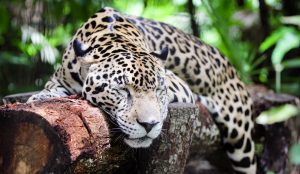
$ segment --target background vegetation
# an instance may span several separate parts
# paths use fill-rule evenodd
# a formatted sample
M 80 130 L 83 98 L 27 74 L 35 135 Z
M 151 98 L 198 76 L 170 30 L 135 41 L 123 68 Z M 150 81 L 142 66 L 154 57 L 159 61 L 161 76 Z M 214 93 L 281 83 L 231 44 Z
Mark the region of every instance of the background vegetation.
M 70 0 L 1 0 L 0 7 L 0 99 L 5 95 L 22 92 L 40 90 L 59 63 L 65 48 L 78 27 L 98 10 L 105 6 L 111 6 L 122 12 L 166 22 L 199 37 L 206 42 L 220 49 L 230 60 L 237 69 L 243 81 L 249 84 L 262 84 L 277 91 L 300 96 L 300 1 L 294 0 L 174 0 Z M 290 154 L 292 164 L 300 164 L 300 144 L 294 144 Z M 283 115 L 288 115 L 284 106 L 285 111 Z
M 66 1 L 58 0 L 1 0 L 0 9 L 0 98 L 8 94 L 29 91 L 40 90 L 59 62 L 65 47 L 78 27 L 90 16 L 100 8 L 106 6 L 111 6 L 125 13 L 167 22 L 180 28 L 189 33 L 199 36 L 202 40 L 219 48 L 230 60 L 238 70 L 243 80 L 249 84 L 263 84 L 282 92 L 300 95 L 300 16 L 300 1 L 290 0 L 236 0 L 232 1 L 224 0 L 121 0 L 102 1 L 98 0 L 70 0 Z

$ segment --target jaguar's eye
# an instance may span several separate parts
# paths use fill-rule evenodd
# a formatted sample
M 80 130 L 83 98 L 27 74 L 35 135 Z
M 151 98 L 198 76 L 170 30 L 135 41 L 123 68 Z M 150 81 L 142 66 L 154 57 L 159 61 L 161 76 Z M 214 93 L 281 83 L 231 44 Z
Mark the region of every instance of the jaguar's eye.
M 129 92 L 128 88 L 122 87 L 124 88 L 120 88 L 119 91 L 128 97 L 126 98 L 131 100 L 132 97 L 130 91 Z

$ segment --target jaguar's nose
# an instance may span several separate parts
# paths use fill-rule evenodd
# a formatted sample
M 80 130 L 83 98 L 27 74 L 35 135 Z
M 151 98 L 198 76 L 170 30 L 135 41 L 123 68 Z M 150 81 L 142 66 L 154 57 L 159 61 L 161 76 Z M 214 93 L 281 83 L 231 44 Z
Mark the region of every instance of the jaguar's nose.
M 146 132 L 149 133 L 155 125 L 156 125 L 160 122 L 150 121 L 152 122 L 142 122 L 137 119 L 137 121 L 141 126 L 145 128 Z

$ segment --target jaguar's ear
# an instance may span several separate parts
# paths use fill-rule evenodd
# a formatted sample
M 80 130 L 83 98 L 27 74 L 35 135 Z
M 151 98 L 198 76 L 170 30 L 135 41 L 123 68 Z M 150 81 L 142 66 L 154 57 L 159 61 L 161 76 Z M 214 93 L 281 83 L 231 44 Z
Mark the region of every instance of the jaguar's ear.
M 168 57 L 169 50 L 168 47 L 166 47 L 162 49 L 159 53 L 155 52 L 151 52 L 150 54 L 156 57 L 162 61 L 164 63 L 165 63 Z
M 80 56 L 81 57 L 83 56 L 91 50 L 91 47 L 89 47 L 80 42 L 79 40 L 75 39 L 73 42 L 73 48 L 76 56 Z

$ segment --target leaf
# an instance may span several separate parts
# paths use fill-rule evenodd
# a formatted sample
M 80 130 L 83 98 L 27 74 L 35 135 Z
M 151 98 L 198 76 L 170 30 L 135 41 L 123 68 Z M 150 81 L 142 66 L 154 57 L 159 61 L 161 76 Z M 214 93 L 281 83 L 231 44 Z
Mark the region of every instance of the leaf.
M 284 33 L 286 33 L 289 28 L 283 27 L 282 27 L 278 29 L 273 32 L 272 33 L 272 34 L 263 41 L 259 48 L 259 51 L 262 52 L 266 51 L 268 49 L 272 46 L 275 45 L 278 40 L 283 37 Z
M 291 147 L 290 152 L 290 160 L 292 164 L 299 165 L 300 163 L 300 144 L 295 144 Z
M 300 43 L 299 35 L 297 34 L 293 31 L 289 32 L 286 32 L 283 37 L 284 38 L 280 39 L 276 45 L 271 57 L 271 58 L 273 65 L 280 64 L 281 64 L 282 59 L 283 59 L 285 54 L 292 49 L 295 48 L 299 47 Z
M 283 67 L 286 68 L 300 68 L 300 57 L 297 57 L 297 58 L 286 60 L 282 62 Z
M 297 115 L 299 113 L 299 109 L 295 106 L 290 104 L 285 104 L 285 105 L 274 107 L 268 110 L 263 112 L 256 118 L 256 122 L 259 124 L 271 124 L 284 121 L 287 120 L 292 117 Z
M 290 16 L 282 17 L 281 19 L 282 23 L 287 24 L 297 25 L 300 26 L 300 15 L 296 15 L 294 16 Z

